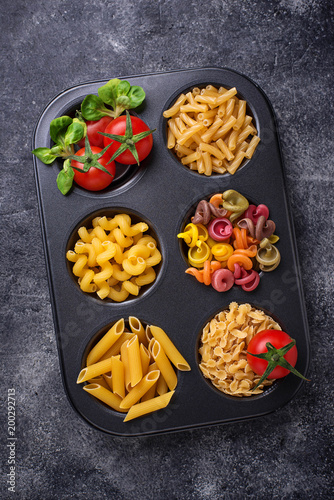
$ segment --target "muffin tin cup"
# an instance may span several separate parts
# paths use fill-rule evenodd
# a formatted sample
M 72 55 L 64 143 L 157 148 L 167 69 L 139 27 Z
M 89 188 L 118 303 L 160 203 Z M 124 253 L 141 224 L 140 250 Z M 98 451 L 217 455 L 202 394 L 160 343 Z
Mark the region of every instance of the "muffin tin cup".
M 275 118 L 271 105 L 261 89 L 246 77 L 229 69 L 203 68 L 173 72 L 125 77 L 131 85 L 141 85 L 146 91 L 145 103 L 136 112 L 151 128 L 155 128 L 153 150 L 138 170 L 113 188 L 113 183 L 105 191 L 92 193 L 75 186 L 69 195 L 63 196 L 57 189 L 56 178 L 59 167 L 55 164 L 47 167 L 34 156 L 34 166 L 51 300 L 62 376 L 67 395 L 74 409 L 89 423 L 99 430 L 118 436 L 138 436 L 156 434 L 243 420 L 267 414 L 286 404 L 298 391 L 304 382 L 291 374 L 260 395 L 241 398 L 230 397 L 216 390 L 203 376 L 198 366 L 198 340 L 202 329 L 209 319 L 233 302 L 248 303 L 274 316 L 289 334 L 296 339 L 299 353 L 296 368 L 305 375 L 309 361 L 309 336 L 294 234 L 285 188 L 283 166 Z M 276 232 L 280 238 L 277 245 L 282 257 L 279 267 L 271 273 L 263 273 L 259 287 L 252 292 L 246 292 L 236 286 L 223 294 L 196 281 L 194 277 L 184 274 L 187 268 L 177 235 L 196 200 L 233 188 L 242 193 L 247 199 L 266 204 L 270 211 L 270 218 L 276 222 Z M 108 408 L 85 392 L 76 382 L 87 346 L 95 335 L 108 325 L 134 315 L 144 322 L 162 327 L 191 366 L 191 372 L 178 372 L 178 385 L 170 403 L 165 409 L 123 424 L 124 415 Z M 125 208 L 128 213 L 141 214 L 156 232 L 163 258 L 157 280 L 140 296 L 121 303 L 112 303 L 97 299 L 81 291 L 70 275 L 65 255 L 73 232 L 81 222 L 95 214 L 121 213 Z M 261 141 L 254 155 L 232 176 L 228 174 L 205 177 L 185 168 L 166 147 L 166 121 L 161 114 L 183 90 L 210 83 L 237 88 L 238 92 L 247 102 L 254 117 Z M 105 80 L 72 87 L 56 96 L 43 112 L 34 133 L 33 148 L 50 145 L 49 126 L 51 121 L 79 104 L 87 94 L 96 93 Z

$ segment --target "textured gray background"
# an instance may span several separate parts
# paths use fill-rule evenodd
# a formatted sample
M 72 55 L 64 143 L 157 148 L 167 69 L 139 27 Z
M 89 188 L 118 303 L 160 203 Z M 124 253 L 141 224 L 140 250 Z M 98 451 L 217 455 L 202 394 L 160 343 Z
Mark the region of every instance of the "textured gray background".
M 92 0 L 36 0 L 30 3 L 23 0 L 1 0 L 2 84 L 1 123 L 1 285 L 1 396 L 3 400 L 1 414 L 2 457 L 1 498 L 44 499 L 172 499 L 195 500 L 236 499 L 327 499 L 334 495 L 332 471 L 333 413 L 333 260 L 329 244 L 333 237 L 333 27 L 330 23 L 334 13 L 332 1 L 292 0 L 219 1 L 135 0 L 124 1 Z M 309 375 L 311 379 L 293 401 L 273 414 L 248 422 L 155 437 L 122 439 L 104 435 L 86 425 L 69 405 L 62 387 L 48 290 L 30 148 L 33 130 L 43 108 L 61 90 L 83 82 L 126 75 L 204 66 L 228 67 L 244 73 L 258 83 L 269 97 L 277 114 L 287 177 L 287 188 L 293 212 L 310 329 L 312 356 Z M 15 387 L 17 394 L 17 470 L 15 495 L 6 492 L 7 455 L 4 405 L 8 387 Z

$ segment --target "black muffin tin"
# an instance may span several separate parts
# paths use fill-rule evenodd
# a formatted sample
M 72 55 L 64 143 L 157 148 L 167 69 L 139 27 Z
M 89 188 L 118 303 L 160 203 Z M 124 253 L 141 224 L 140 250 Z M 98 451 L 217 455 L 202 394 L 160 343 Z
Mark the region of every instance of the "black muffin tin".
M 276 122 L 272 107 L 262 90 L 248 78 L 232 70 L 216 68 L 203 68 L 180 71 L 125 77 L 131 84 L 142 86 L 146 93 L 145 102 L 134 112 L 155 130 L 153 151 L 140 166 L 118 168 L 116 178 L 109 188 L 100 192 L 88 192 L 77 186 L 65 197 L 57 190 L 56 179 L 61 163 L 46 166 L 34 156 L 34 163 L 47 268 L 61 370 L 65 389 L 72 405 L 85 420 L 101 431 L 120 436 L 149 435 L 237 421 L 267 414 L 281 407 L 293 398 L 304 382 L 293 374 L 277 382 L 262 394 L 242 398 L 232 397 L 219 392 L 202 375 L 198 365 L 198 344 L 203 326 L 231 302 L 249 303 L 273 316 L 297 342 L 299 355 L 296 368 L 305 375 L 309 361 L 309 336 L 293 226 L 288 205 Z M 279 267 L 271 273 L 262 273 L 259 287 L 251 293 L 236 286 L 224 294 L 200 283 L 185 273 L 187 266 L 181 244 L 177 237 L 200 199 L 228 189 L 237 190 L 253 203 L 267 205 L 276 224 L 276 234 L 281 238 L 277 244 L 282 258 Z M 123 424 L 124 414 L 117 413 L 86 393 L 76 381 L 89 347 L 99 339 L 108 326 L 123 317 L 136 316 L 145 324 L 157 325 L 164 329 L 191 366 L 191 372 L 178 372 L 178 386 L 169 406 L 165 409 Z M 237 88 L 238 96 L 246 100 L 261 139 L 254 155 L 232 176 L 228 174 L 206 177 L 184 167 L 166 146 L 166 121 L 162 115 L 180 93 L 207 84 Z M 82 225 L 89 225 L 95 215 L 112 215 L 125 212 L 148 223 L 157 236 L 162 259 L 155 282 L 138 296 L 121 303 L 107 301 L 81 291 L 74 279 L 65 255 L 76 238 L 75 230 Z M 33 147 L 51 147 L 49 126 L 52 119 L 75 111 L 86 95 L 97 91 L 106 81 L 98 81 L 73 87 L 57 95 L 43 112 L 35 130 Z

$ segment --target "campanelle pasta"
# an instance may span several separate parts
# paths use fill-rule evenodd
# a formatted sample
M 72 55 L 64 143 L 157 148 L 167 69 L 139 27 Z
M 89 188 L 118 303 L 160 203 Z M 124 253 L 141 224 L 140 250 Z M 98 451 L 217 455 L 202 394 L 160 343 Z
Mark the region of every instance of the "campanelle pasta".
M 127 299 L 130 295 L 137 296 L 142 286 L 148 285 L 156 280 L 156 273 L 153 267 L 159 264 L 162 258 L 161 253 L 157 246 L 157 242 L 151 235 L 143 235 L 150 227 L 143 221 L 132 225 L 131 218 L 128 214 L 118 214 L 112 218 L 97 217 L 92 221 L 93 228 L 79 227 L 78 234 L 80 239 L 75 243 L 74 250 L 69 250 L 66 254 L 67 260 L 73 263 L 72 272 L 77 278 L 81 290 L 88 293 L 96 293 L 101 300 L 108 298 L 116 302 L 121 302 Z
M 145 329 L 139 318 L 131 315 L 128 320 L 128 330 L 123 318 L 114 323 L 87 355 L 86 365 L 80 372 L 77 379 L 77 383 L 89 382 L 82 388 L 87 392 L 117 411 L 128 412 L 124 422 L 163 408 L 167 406 L 176 389 L 177 383 L 177 374 L 173 366 L 182 371 L 190 371 L 190 366 L 163 330 L 155 325 L 147 325 Z
M 199 366 L 205 378 L 208 378 L 215 387 L 226 394 L 241 397 L 262 393 L 265 386 L 271 385 L 274 381 L 266 379 L 257 389 L 252 390 L 260 380 L 261 376 L 254 373 L 247 362 L 247 346 L 256 333 L 268 329 L 282 330 L 280 325 L 262 311 L 256 309 L 249 304 L 239 304 L 232 302 L 227 310 L 223 310 L 214 317 L 203 329 L 199 351 L 201 358 Z
M 237 89 L 234 87 L 228 90 L 223 87 L 217 88 L 211 84 L 202 89 L 193 88 L 191 92 L 181 94 L 173 105 L 162 113 L 167 120 L 167 147 L 175 152 L 181 163 L 189 168 L 207 176 L 217 173 L 229 173 L 233 175 L 245 159 L 251 159 L 260 140 L 252 121 L 252 117 L 247 114 L 247 105 L 246 101 L 237 97 Z

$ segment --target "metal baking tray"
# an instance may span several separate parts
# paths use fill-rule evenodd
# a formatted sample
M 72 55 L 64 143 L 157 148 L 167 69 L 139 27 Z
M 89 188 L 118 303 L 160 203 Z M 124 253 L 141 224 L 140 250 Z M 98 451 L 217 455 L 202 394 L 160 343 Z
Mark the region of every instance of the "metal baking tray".
M 140 166 L 118 169 L 116 178 L 107 190 L 93 193 L 76 186 L 69 195 L 64 196 L 57 190 L 56 181 L 59 165 L 46 166 L 34 157 L 34 166 L 47 270 L 61 372 L 66 393 L 74 409 L 92 426 L 109 434 L 121 436 L 141 436 L 234 422 L 267 414 L 281 407 L 294 397 L 304 382 L 292 375 L 274 383 L 271 389 L 260 395 L 238 398 L 222 394 L 203 377 L 198 365 L 198 342 L 204 324 L 232 302 L 249 303 L 271 314 L 297 342 L 299 356 L 296 368 L 305 375 L 309 362 L 309 335 L 294 232 L 285 186 L 283 164 L 275 116 L 269 101 L 258 85 L 245 76 L 229 68 L 204 68 L 125 77 L 131 84 L 142 86 L 147 94 L 144 104 L 134 111 L 151 127 L 155 129 L 153 151 Z M 263 273 L 258 289 L 247 293 L 235 285 L 229 292 L 220 293 L 199 283 L 184 272 L 187 267 L 178 236 L 190 212 L 202 198 L 234 188 L 254 203 L 268 205 L 280 239 L 278 246 L 282 258 L 279 267 L 271 273 Z M 146 324 L 157 325 L 164 329 L 191 366 L 191 372 L 178 372 L 178 386 L 169 406 L 162 410 L 123 424 L 124 415 L 114 411 L 85 392 L 76 381 L 88 349 L 113 322 L 135 315 Z M 180 93 L 197 86 L 201 87 L 209 84 L 237 88 L 239 96 L 246 100 L 253 116 L 261 141 L 254 155 L 233 176 L 226 174 L 206 177 L 183 167 L 166 146 L 166 121 L 162 115 Z M 123 211 L 148 222 L 158 239 L 163 258 L 155 283 L 138 296 L 121 303 L 103 301 L 81 291 L 73 278 L 65 255 L 80 225 L 89 223 L 95 215 L 104 214 L 108 216 Z M 50 146 L 49 125 L 53 118 L 75 111 L 87 94 L 94 93 L 107 81 L 95 81 L 70 88 L 57 95 L 44 110 L 34 132 L 33 147 Z

